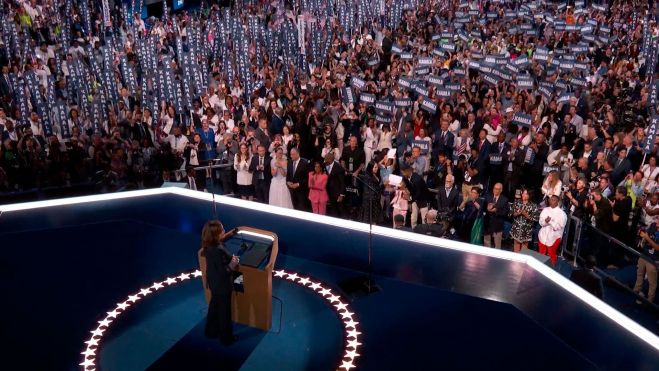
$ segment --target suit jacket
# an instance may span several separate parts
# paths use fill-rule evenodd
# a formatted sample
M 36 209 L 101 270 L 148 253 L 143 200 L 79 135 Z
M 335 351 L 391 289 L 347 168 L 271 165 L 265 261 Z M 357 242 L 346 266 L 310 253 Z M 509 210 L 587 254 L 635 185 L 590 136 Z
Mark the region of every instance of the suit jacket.
M 543 167 L 546 161 L 547 161 L 547 157 L 549 153 L 549 147 L 547 144 L 543 143 L 538 147 L 533 165 L 533 169 L 534 169 L 536 173 L 542 173 Z
M 611 176 L 613 185 L 618 185 L 625 177 L 631 169 L 631 163 L 628 158 L 624 158 L 621 163 L 614 168 Z M 617 164 L 617 157 L 614 161 L 614 165 Z
M 446 153 L 448 159 L 452 159 L 455 136 L 449 130 L 442 139 L 442 130 L 437 130 L 434 135 L 434 139 L 432 145 L 432 151 L 433 157 L 436 157 L 438 153 L 442 152 Z
M 232 274 L 228 264 L 231 262 L 231 255 L 221 243 L 218 247 L 207 248 L 204 254 L 206 259 L 206 277 L 207 285 L 213 295 L 221 295 L 223 298 L 229 296 L 233 288 L 232 279 Z
M 331 172 L 328 173 L 328 178 L 326 186 L 326 190 L 329 198 L 329 201 L 333 203 L 336 202 L 340 195 L 344 195 L 345 189 L 345 170 L 336 160 L 332 167 Z
M 487 205 L 494 202 L 494 197 L 492 194 L 488 194 L 485 199 L 485 203 L 482 207 L 485 212 L 486 212 L 486 216 L 484 221 L 485 231 L 486 234 L 498 232 L 502 232 L 503 230 L 505 218 L 506 218 L 509 212 L 509 208 L 508 199 L 504 195 L 500 195 L 495 205 L 496 210 L 492 212 L 487 211 Z
M 257 170 L 259 162 L 259 154 L 253 155 L 250 163 L 248 168 L 249 172 L 253 174 L 253 181 L 259 180 L 261 172 L 263 175 L 263 180 L 268 183 L 272 180 L 271 165 L 271 158 L 266 152 L 263 162 L 264 170 L 262 171 Z
M 308 161 L 303 158 L 299 158 L 298 165 L 294 172 L 294 161 L 291 159 L 289 159 L 288 164 L 286 179 L 287 182 L 299 183 L 300 187 L 296 189 L 297 191 L 306 189 L 308 186 L 308 176 L 309 170 Z
M 508 165 L 512 162 L 512 170 L 513 176 L 520 177 L 523 165 L 524 165 L 526 150 L 518 148 L 511 161 L 508 151 L 512 151 L 512 148 L 508 148 L 504 153 L 503 159 L 503 163 L 504 167 L 503 168 L 504 172 L 507 172 L 509 167 Z
M 274 134 L 281 134 L 283 131 L 283 126 L 285 125 L 284 118 L 276 115 L 273 115 L 269 127 L 270 127 L 270 131 Z
M 9 77 L 7 75 L 6 80 L 4 75 L 0 75 L 0 96 L 9 96 L 11 93 L 11 88 L 8 81 Z
M 460 193 L 454 185 L 451 189 L 447 197 L 445 187 L 440 187 L 437 196 L 438 210 L 443 210 L 455 211 L 460 203 Z
M 408 189 L 412 198 L 411 202 L 416 202 L 418 207 L 421 208 L 426 207 L 429 199 L 428 195 L 429 193 L 427 186 L 425 182 L 421 176 L 413 172 L 410 179 L 403 177 L 403 181 L 405 182 Z
M 479 153 L 478 157 L 481 163 L 483 163 L 487 160 L 491 150 L 491 143 L 486 139 L 482 142 L 478 139 L 477 139 L 472 146 L 474 146 L 479 149 Z
M 268 150 L 269 147 L 271 142 L 270 133 L 269 131 L 268 134 L 264 133 L 259 127 L 255 131 L 255 137 L 258 141 L 258 143 L 262 145 Z

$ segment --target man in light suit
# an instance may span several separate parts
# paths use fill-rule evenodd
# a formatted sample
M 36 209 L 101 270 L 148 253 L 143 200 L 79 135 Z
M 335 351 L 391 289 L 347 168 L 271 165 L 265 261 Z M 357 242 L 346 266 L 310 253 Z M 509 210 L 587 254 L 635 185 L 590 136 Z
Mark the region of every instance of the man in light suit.
M 308 161 L 300 157 L 299 151 L 295 148 L 292 148 L 290 152 L 291 161 L 288 162 L 288 166 L 286 178 L 287 183 L 295 209 L 304 211 L 308 209 L 307 205 L 308 201 L 308 176 L 309 170 Z
M 272 177 L 271 170 L 271 158 L 268 154 L 265 147 L 260 144 L 257 148 L 257 155 L 252 157 L 249 167 L 249 171 L 253 174 L 253 182 L 255 190 L 255 195 L 258 202 L 268 204 L 269 200 L 269 190 Z

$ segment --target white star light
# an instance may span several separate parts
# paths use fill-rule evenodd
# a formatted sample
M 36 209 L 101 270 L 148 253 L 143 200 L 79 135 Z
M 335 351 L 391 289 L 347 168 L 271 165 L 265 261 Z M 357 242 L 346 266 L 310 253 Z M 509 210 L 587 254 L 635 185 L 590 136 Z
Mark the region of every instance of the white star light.
M 331 303 L 335 303 L 333 302 L 341 303 L 341 298 L 335 295 L 331 295 L 325 299 Z M 337 307 L 340 310 L 346 309 L 345 307 L 341 308 Z M 335 305 L 334 305 L 335 307 L 337 306 Z
M 120 313 L 116 310 L 111 311 L 113 312 L 107 312 L 108 317 L 111 318 L 116 318 L 119 314 Z
M 359 343 L 357 339 L 353 339 L 355 340 L 349 340 L 348 343 L 347 348 L 352 348 L 356 350 L 359 345 L 362 345 L 362 343 Z
M 95 356 L 96 352 L 96 350 L 89 348 L 88 348 L 83 352 L 79 354 L 81 354 L 85 356 L 85 359 L 90 356 Z
M 84 368 L 82 369 L 86 369 L 89 367 L 93 367 L 95 366 L 95 362 L 93 357 L 91 358 L 86 358 L 83 363 L 78 364 Z
M 355 321 L 351 319 L 350 321 L 344 321 L 344 324 L 346 328 L 351 328 L 355 329 L 357 324 L 360 322 L 355 322 Z
M 92 332 L 92 337 L 100 337 L 105 331 L 105 330 L 98 328 L 93 331 L 90 331 L 91 334 Z
M 275 277 L 283 278 L 309 288 L 332 304 L 337 314 L 341 316 L 344 327 L 344 338 L 347 343 L 344 359 L 338 368 L 348 370 L 355 368 L 354 359 L 359 356 L 357 352 L 359 345 L 359 336 L 361 332 L 357 331 L 356 325 L 360 322 L 354 321 L 347 302 L 342 301 L 340 296 L 333 294 L 332 290 L 325 287 L 320 282 L 315 282 L 307 277 L 302 277 L 295 273 L 290 273 L 284 270 L 273 271 Z M 118 303 L 113 311 L 107 312 L 107 316 L 102 320 L 98 322 L 99 326 L 91 332 L 92 336 L 89 340 L 84 342 L 87 346 L 82 353 L 84 357 L 83 363 L 78 364 L 86 371 L 93 371 L 97 368 L 95 358 L 100 349 L 100 343 L 104 333 L 111 324 L 134 303 L 162 288 L 193 278 L 201 277 L 202 273 L 199 269 L 188 273 L 182 273 L 178 276 L 170 277 L 163 281 L 155 282 L 150 286 L 142 289 L 133 295 L 129 295 L 125 301 Z
M 140 296 L 138 295 L 130 295 L 127 301 L 133 303 L 134 303 L 139 300 L 140 300 Z
M 346 310 L 347 311 L 345 311 L 339 314 L 341 315 L 343 319 L 352 319 L 352 315 L 355 313 L 352 313 Z
M 342 365 L 338 368 L 342 369 L 349 370 L 352 368 L 356 368 L 355 367 L 352 360 L 348 360 L 350 361 L 342 361 Z
M 352 338 L 351 337 L 356 339 L 359 334 L 361 334 L 361 332 L 359 332 L 353 329 L 353 330 L 348 331 L 348 338 Z

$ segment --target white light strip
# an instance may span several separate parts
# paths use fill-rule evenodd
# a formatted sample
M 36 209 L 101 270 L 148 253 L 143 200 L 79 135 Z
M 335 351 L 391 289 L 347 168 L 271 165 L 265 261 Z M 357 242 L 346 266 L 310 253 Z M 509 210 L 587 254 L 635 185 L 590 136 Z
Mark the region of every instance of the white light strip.
M 141 197 L 154 195 L 171 194 L 169 188 L 155 188 L 145 190 L 122 192 L 76 197 L 23 203 L 3 205 L 0 205 L 0 213 L 8 212 L 50 207 L 59 206 L 65 206 L 85 203 L 123 199 Z
M 591 294 L 562 275 L 556 271 L 530 256 L 525 256 L 528 265 L 546 277 L 550 279 L 588 305 L 605 315 L 640 339 L 659 351 L 659 337 L 647 329 Z
M 341 364 L 336 368 L 348 370 L 355 367 L 355 358 L 361 356 L 357 352 L 360 345 L 363 345 L 359 341 L 362 333 L 358 331 L 358 322 L 354 321 L 354 312 L 350 311 L 349 303 L 320 282 L 314 281 L 307 277 L 300 276 L 296 273 L 290 273 L 283 270 L 273 271 L 273 277 L 284 279 L 310 289 L 328 302 L 329 306 L 333 308 L 343 325 L 344 339 L 345 346 L 342 352 Z M 82 353 L 83 361 L 79 365 L 83 370 L 88 371 L 96 370 L 98 366 L 96 360 L 100 352 L 104 334 L 110 326 L 114 322 L 134 304 L 139 301 L 163 288 L 202 276 L 201 270 L 195 270 L 191 272 L 169 277 L 162 281 L 155 282 L 150 286 L 141 289 L 133 295 L 129 295 L 125 301 L 117 304 L 102 320 L 97 322 L 99 324 L 94 330 L 90 331 L 91 337 L 85 342 L 86 346 Z
M 381 227 L 373 226 L 373 234 L 396 238 L 406 241 L 414 241 L 437 247 L 513 261 L 525 263 L 576 297 L 585 302 L 604 315 L 655 348 L 659 350 L 659 338 L 615 309 L 600 301 L 589 296 L 584 296 L 584 291 L 556 272 L 538 262 L 532 257 L 511 252 L 474 245 Z M 0 212 L 23 210 L 44 207 L 67 205 L 89 202 L 114 200 L 119 199 L 164 194 L 168 193 L 212 202 L 213 194 L 175 187 L 170 187 L 81 197 L 8 205 L 0 206 Z M 363 232 L 368 232 L 370 227 L 366 224 L 268 205 L 240 199 L 221 196 L 215 196 L 215 202 L 261 212 L 265 212 L 285 217 L 290 217 Z
M 251 231 L 245 230 L 239 230 L 238 233 L 240 235 L 245 234 L 243 235 L 248 235 L 257 237 L 259 238 L 268 239 L 272 241 L 274 241 L 274 237 L 272 236 L 259 233 Z

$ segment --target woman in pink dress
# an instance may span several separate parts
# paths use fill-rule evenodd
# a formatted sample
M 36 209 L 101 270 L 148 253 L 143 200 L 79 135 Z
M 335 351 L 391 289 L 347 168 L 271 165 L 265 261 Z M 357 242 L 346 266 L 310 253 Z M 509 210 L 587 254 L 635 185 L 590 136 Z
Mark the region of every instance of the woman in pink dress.
M 311 202 L 313 213 L 322 215 L 326 215 L 326 206 L 329 199 L 326 188 L 328 177 L 323 166 L 318 162 L 314 162 L 314 171 L 310 172 L 308 178 L 309 195 L 308 197 Z

